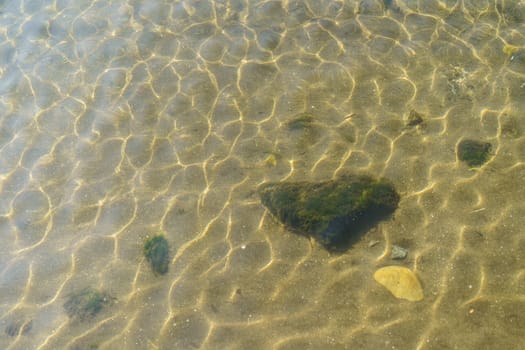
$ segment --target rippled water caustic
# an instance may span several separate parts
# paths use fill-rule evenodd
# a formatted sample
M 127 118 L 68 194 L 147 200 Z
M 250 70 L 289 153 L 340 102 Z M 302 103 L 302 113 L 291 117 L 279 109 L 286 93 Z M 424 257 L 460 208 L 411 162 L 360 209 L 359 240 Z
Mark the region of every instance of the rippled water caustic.
M 0 8 L 0 349 L 522 349 L 525 342 L 525 114 L 525 2 L 516 0 L 282 0 L 147 0 L 2 0 Z M 346 251 L 335 253 L 281 225 L 262 204 L 256 189 L 265 182 L 329 181 L 352 172 L 389 180 L 401 195 L 394 214 L 368 230 Z M 404 279 L 419 288 L 410 301 L 396 296 L 406 286 L 384 286 L 373 278 L 377 270 L 395 265 L 412 274 Z M 394 281 L 388 269 L 377 280 Z

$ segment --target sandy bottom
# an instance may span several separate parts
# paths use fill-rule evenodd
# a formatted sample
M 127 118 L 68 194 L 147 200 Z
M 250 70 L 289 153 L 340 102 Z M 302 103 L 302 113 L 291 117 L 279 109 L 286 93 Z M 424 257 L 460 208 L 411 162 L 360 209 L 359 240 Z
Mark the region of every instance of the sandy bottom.
M 525 341 L 525 183 L 525 6 L 522 1 L 369 0 L 327 1 L 172 1 L 7 1 L 0 5 L 0 349 L 440 349 L 521 349 Z M 390 179 L 402 196 L 394 217 L 380 223 L 343 254 L 332 254 L 307 238 L 288 232 L 264 210 L 254 189 L 266 181 L 324 181 L 348 173 L 363 173 Z M 424 300 L 414 302 L 398 299 L 373 279 L 375 270 L 393 264 L 413 270 L 423 286 Z M 170 262 L 167 274 L 154 274 L 143 254 L 144 241 L 161 232 L 170 244 Z M 457 143 L 467 138 L 491 143 L 490 159 L 481 167 L 471 168 L 456 158 Z M 72 296 L 88 287 L 108 298 L 85 317 L 74 317 L 64 306 Z M 394 245 L 409 249 L 407 258 L 393 261 L 390 253 Z M 416 114 L 422 122 L 409 125 Z

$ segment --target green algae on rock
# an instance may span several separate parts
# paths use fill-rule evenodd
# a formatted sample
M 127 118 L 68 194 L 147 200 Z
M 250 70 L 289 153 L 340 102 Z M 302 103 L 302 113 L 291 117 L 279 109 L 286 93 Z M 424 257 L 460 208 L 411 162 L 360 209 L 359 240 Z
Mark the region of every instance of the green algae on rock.
M 410 127 L 418 126 L 419 125 L 423 123 L 423 118 L 421 114 L 414 110 L 411 110 L 408 116 L 407 122 L 407 126 Z
M 457 153 L 458 159 L 465 162 L 471 167 L 477 167 L 483 165 L 488 159 L 491 148 L 491 144 L 487 142 L 483 142 L 469 139 L 465 139 L 460 142 L 457 147 Z
M 257 189 L 263 204 L 270 212 L 276 218 L 287 227 L 298 233 L 313 237 L 329 250 L 340 251 L 347 249 L 362 234 L 395 211 L 399 201 L 399 196 L 392 184 L 385 180 L 377 179 L 364 175 L 348 175 L 338 179 L 319 183 L 303 182 L 291 182 L 269 183 L 263 184 Z
M 302 130 L 306 129 L 311 128 L 314 123 L 315 123 L 315 119 L 312 115 L 305 113 L 304 114 L 300 114 L 295 116 L 286 122 L 286 124 L 289 130 Z
M 111 303 L 115 299 L 108 294 L 88 287 L 78 292 L 71 294 L 65 304 L 63 305 L 67 315 L 72 319 L 76 320 L 83 321 L 93 318 L 97 314 L 107 305 Z
M 167 273 L 169 265 L 169 245 L 167 241 L 163 235 L 159 234 L 150 238 L 145 242 L 144 247 L 144 254 L 146 258 L 149 262 L 153 270 L 157 274 L 163 274 Z

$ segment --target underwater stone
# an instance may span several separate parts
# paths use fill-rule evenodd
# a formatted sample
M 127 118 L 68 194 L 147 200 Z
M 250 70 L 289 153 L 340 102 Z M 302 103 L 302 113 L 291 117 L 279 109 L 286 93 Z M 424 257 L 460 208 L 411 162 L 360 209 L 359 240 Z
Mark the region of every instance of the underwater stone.
M 26 335 L 32 328 L 32 320 L 30 320 L 24 323 L 23 323 L 19 321 L 12 322 L 7 325 L 5 329 L 5 333 L 9 336 L 13 337 L 21 335 Z
M 397 245 L 392 245 L 390 257 L 392 258 L 390 259 L 399 260 L 404 259 L 406 258 L 408 254 L 408 250 L 407 249 Z
M 286 122 L 286 126 L 287 126 L 289 130 L 302 130 L 307 129 L 312 127 L 315 122 L 315 118 L 311 115 L 306 113 L 304 114 L 300 114 L 295 116 Z
M 506 53 L 510 56 L 509 61 L 509 67 L 512 71 L 520 74 L 524 74 L 525 72 L 525 50 L 521 49 L 517 47 L 512 47 L 514 48 L 510 48 L 504 49 L 505 54 Z
M 476 141 L 476 140 L 465 139 L 460 142 L 457 147 L 457 153 L 458 159 L 467 163 L 471 167 L 481 166 L 483 164 L 488 160 L 490 149 L 491 151 L 491 144 L 487 142 Z
M 159 234 L 149 239 L 145 242 L 144 249 L 144 254 L 146 258 L 150 264 L 153 270 L 157 274 L 163 274 L 167 273 L 169 264 L 169 245 L 167 241 L 163 235 Z
M 411 127 L 419 125 L 422 123 L 423 123 L 423 118 L 421 114 L 414 110 L 411 110 L 409 114 L 407 122 L 407 126 Z
M 395 211 L 399 201 L 399 196 L 392 184 L 382 179 L 378 180 L 364 175 L 348 175 L 335 180 L 317 183 L 307 182 L 291 182 L 269 183 L 262 184 L 258 189 L 262 203 L 274 217 L 294 232 L 313 237 L 329 250 L 338 251 L 346 250 L 362 234 Z
M 71 294 L 65 304 L 63 305 L 67 315 L 72 319 L 84 321 L 92 318 L 102 310 L 104 306 L 110 303 L 115 299 L 106 293 L 98 291 L 89 287 L 75 293 Z
M 398 266 L 388 266 L 378 269 L 374 274 L 374 279 L 388 290 L 397 298 L 412 301 L 419 301 L 424 298 L 423 291 L 420 283 L 414 272 L 407 268 Z

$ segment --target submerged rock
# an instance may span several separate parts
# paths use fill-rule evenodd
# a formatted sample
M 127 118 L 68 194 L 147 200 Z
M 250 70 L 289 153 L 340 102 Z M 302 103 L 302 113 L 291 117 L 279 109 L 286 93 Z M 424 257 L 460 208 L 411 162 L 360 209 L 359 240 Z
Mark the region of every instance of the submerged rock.
M 471 167 L 475 167 L 483 165 L 488 159 L 491 148 L 491 144 L 487 142 L 476 141 L 476 140 L 465 139 L 460 142 L 457 147 L 457 151 L 458 159 L 467 163 Z
M 312 115 L 308 114 L 304 113 L 306 114 L 300 114 L 292 118 L 286 122 L 286 126 L 287 126 L 289 130 L 293 131 L 294 130 L 302 130 L 310 128 L 315 124 L 315 119 Z
M 111 303 L 115 299 L 108 294 L 88 287 L 76 293 L 69 295 L 68 299 L 64 305 L 64 308 L 67 314 L 71 319 L 83 321 L 93 318 L 97 314 L 107 305 Z
M 424 120 L 421 114 L 414 110 L 411 110 L 408 117 L 407 122 L 407 126 L 409 127 L 413 127 L 422 124 Z
M 414 272 L 407 268 L 398 266 L 388 266 L 378 269 L 374 274 L 374 279 L 386 288 L 397 298 L 412 301 L 421 301 L 424 297 L 422 287 L 417 277 Z
M 14 321 L 8 324 L 5 329 L 5 333 L 9 336 L 14 337 L 21 335 L 25 335 L 32 329 L 32 325 L 33 321 L 29 320 L 24 322 L 18 321 Z
M 391 249 L 391 253 L 390 255 L 391 259 L 398 260 L 404 259 L 407 257 L 408 253 L 408 249 L 402 247 L 397 245 L 392 245 Z
M 258 192 L 264 205 L 274 217 L 290 229 L 298 233 L 313 237 L 328 249 L 339 251 L 345 250 L 362 234 L 395 211 L 399 201 L 399 196 L 392 184 L 382 179 L 378 180 L 364 175 L 348 175 L 336 180 L 317 183 L 305 182 L 293 182 L 265 183 L 258 188 Z
M 159 234 L 150 238 L 145 242 L 144 249 L 144 254 L 146 258 L 150 264 L 153 270 L 157 274 L 163 274 L 167 273 L 169 265 L 169 245 L 167 241 L 163 235 Z

